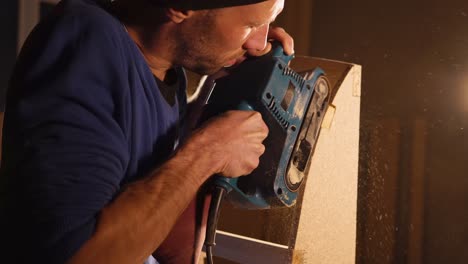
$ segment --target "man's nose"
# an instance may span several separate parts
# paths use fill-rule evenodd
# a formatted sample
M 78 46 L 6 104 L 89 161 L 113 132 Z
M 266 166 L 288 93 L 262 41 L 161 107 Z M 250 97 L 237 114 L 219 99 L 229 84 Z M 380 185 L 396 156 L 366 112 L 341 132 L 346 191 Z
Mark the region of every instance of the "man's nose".
M 251 51 L 255 53 L 257 51 L 261 51 L 265 49 L 267 45 L 267 37 L 269 29 L 269 24 L 265 24 L 259 28 L 258 27 L 247 40 L 244 44 L 243 47 L 247 52 Z

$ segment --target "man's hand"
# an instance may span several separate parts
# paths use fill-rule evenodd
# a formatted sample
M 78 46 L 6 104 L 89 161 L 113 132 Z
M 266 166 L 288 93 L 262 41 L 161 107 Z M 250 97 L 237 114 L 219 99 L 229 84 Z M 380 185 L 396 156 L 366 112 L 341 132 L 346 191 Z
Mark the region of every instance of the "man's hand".
M 265 151 L 265 147 L 262 143 L 268 134 L 268 128 L 263 121 L 260 113 L 253 111 L 241 111 L 236 110 L 226 112 L 209 120 L 198 130 L 194 134 L 191 140 L 187 144 L 193 144 L 197 149 L 208 153 L 214 168 L 214 173 L 227 177 L 236 177 L 249 174 L 258 166 L 259 158 Z
M 213 166 L 213 172 L 228 177 L 235 177 L 249 174 L 254 169 L 258 166 L 259 158 L 264 152 L 265 148 L 262 143 L 268 133 L 268 128 L 263 121 L 260 113 L 252 111 L 229 111 L 207 121 L 204 125 L 193 134 L 180 151 L 193 151 L 197 157 Z M 194 200 L 179 218 L 170 234 L 154 253 L 155 258 L 162 263 L 197 263 L 202 248 L 206 230 L 206 219 L 210 201 L 210 197 L 203 190 L 199 192 L 198 201 Z

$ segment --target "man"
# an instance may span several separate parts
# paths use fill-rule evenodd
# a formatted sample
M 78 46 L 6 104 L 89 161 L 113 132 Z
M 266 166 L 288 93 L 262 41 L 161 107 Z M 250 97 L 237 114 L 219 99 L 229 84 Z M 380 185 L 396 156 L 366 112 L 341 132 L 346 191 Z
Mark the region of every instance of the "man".
M 196 212 L 195 196 L 204 182 L 215 173 L 231 178 L 249 174 L 258 164 L 259 157 L 265 149 L 262 143 L 269 132 L 259 113 L 248 111 L 232 111 L 207 121 L 202 127 L 186 136 L 184 128 L 185 82 L 182 67 L 200 74 L 213 74 L 223 67 L 236 65 L 249 56 L 259 56 L 269 51 L 268 38 L 280 40 L 288 53 L 292 53 L 292 38 L 280 28 L 270 29 L 270 24 L 283 8 L 284 0 L 126 0 L 108 1 L 86 0 L 64 0 L 31 34 L 20 55 L 8 90 L 4 132 L 4 159 L 2 163 L 2 237 L 2 259 L 15 263 L 142 263 L 153 254 L 160 263 L 185 263 L 196 262 L 203 238 L 199 216 Z

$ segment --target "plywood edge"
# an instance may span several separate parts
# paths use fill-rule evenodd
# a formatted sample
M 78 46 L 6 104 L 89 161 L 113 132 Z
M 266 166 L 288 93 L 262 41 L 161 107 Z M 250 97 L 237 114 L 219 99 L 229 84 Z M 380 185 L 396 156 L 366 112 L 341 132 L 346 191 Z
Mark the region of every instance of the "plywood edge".
M 244 264 L 256 264 L 261 263 L 282 264 L 291 262 L 292 251 L 287 245 L 283 245 L 239 235 L 219 230 L 218 229 L 216 237 L 216 245 L 214 249 L 214 255 L 228 260 Z
M 343 63 L 330 60 L 322 60 L 329 64 L 318 64 L 333 70 L 332 75 L 336 78 L 342 75 L 341 79 L 336 79 L 335 96 L 332 104 L 336 107 L 334 116 L 328 129 L 323 129 L 315 152 L 305 188 L 295 246 L 295 251 L 304 252 L 301 258 L 302 263 L 355 263 L 357 211 L 357 195 L 359 143 L 360 96 L 361 76 L 362 69 L 360 65 Z

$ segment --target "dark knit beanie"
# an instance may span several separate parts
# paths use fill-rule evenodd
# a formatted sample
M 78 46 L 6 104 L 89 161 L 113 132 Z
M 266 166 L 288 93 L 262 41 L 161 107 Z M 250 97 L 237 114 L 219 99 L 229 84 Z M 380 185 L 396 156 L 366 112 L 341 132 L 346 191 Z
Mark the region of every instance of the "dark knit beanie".
M 196 10 L 209 9 L 229 7 L 236 6 L 253 4 L 263 2 L 268 0 L 148 0 L 155 4 L 164 7 L 170 7 L 183 9 L 188 10 Z

